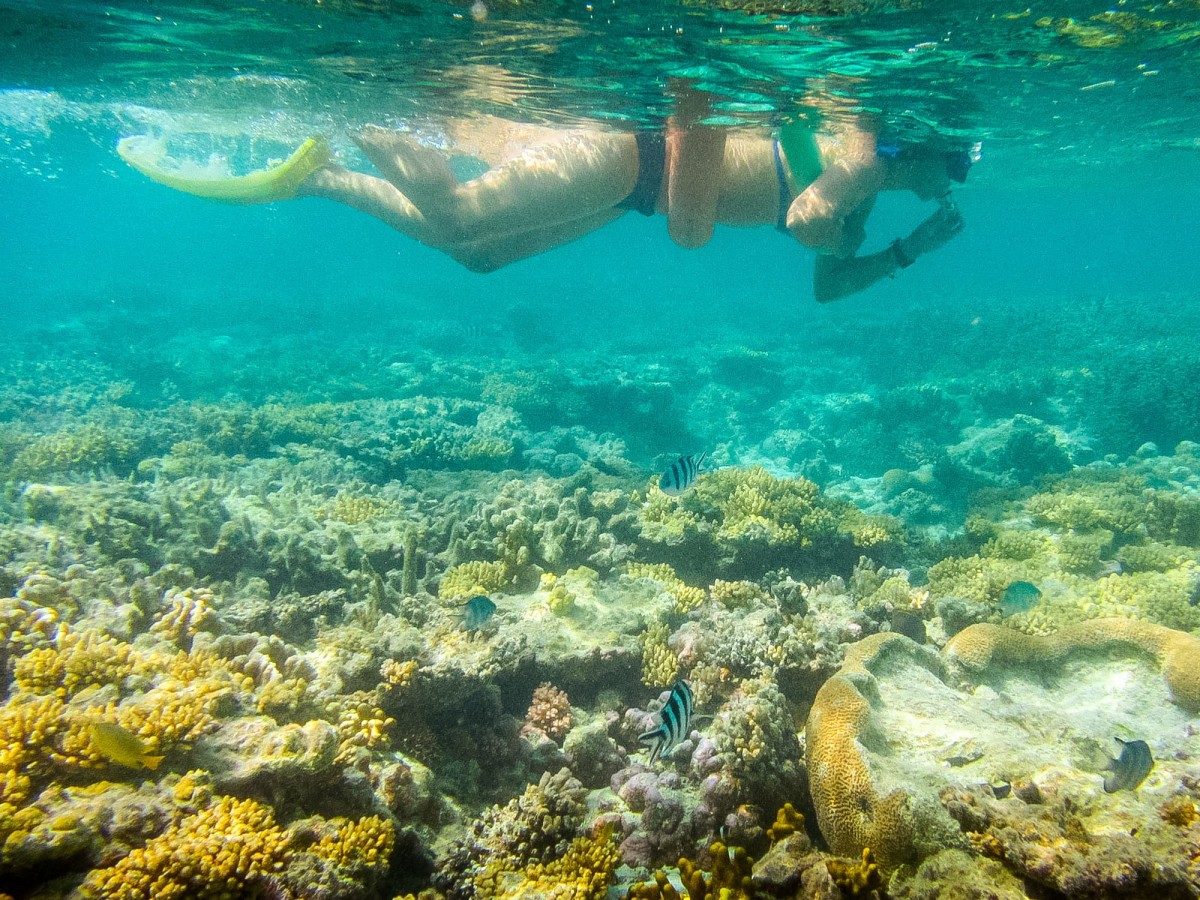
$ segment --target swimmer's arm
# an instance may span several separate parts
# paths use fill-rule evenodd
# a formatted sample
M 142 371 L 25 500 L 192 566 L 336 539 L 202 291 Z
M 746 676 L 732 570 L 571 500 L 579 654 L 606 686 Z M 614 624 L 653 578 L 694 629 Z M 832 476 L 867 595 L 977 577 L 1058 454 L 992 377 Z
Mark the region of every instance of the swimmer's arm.
M 817 257 L 814 271 L 813 290 L 815 299 L 820 303 L 826 303 L 841 299 L 864 290 L 886 277 L 892 276 L 901 267 L 891 246 L 879 252 L 860 257 L 840 258 L 830 255 L 822 254 Z
M 814 295 L 818 302 L 825 303 L 840 299 L 866 289 L 885 277 L 893 276 L 902 266 L 902 261 L 909 265 L 917 259 L 939 248 L 963 230 L 964 222 L 960 212 L 949 198 L 944 198 L 936 211 L 916 227 L 912 233 L 881 251 L 863 257 L 853 256 L 842 258 L 823 254 L 818 256 L 814 272 Z
M 813 249 L 837 252 L 844 241 L 847 221 L 859 208 L 872 201 L 884 184 L 884 169 L 876 158 L 866 159 L 857 157 L 840 160 L 828 166 L 819 177 L 795 198 L 789 208 L 786 219 L 787 230 L 801 243 Z

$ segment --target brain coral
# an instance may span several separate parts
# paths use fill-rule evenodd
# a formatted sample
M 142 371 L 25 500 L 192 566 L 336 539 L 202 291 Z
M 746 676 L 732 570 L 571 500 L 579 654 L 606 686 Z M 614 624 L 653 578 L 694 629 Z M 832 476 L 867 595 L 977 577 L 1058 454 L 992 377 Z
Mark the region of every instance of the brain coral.
M 1200 712 L 1200 638 L 1151 623 L 1121 618 L 1108 618 L 1081 623 L 1045 637 L 1026 635 L 999 626 L 984 624 L 974 625 L 955 636 L 946 646 L 946 654 L 966 668 L 977 672 L 998 665 L 1058 662 L 1073 652 L 1089 649 L 1126 648 L 1145 653 L 1154 658 L 1160 666 L 1172 700 L 1190 712 Z
M 819 828 L 836 854 L 855 857 L 870 847 L 884 871 L 941 849 L 965 847 L 965 837 L 942 805 L 945 789 L 1032 780 L 1088 806 L 1088 819 L 1080 834 L 1103 834 L 1117 826 L 1128 830 L 1130 814 L 1158 818 L 1156 790 L 1168 792 L 1187 772 L 1186 723 L 1200 708 L 1200 638 L 1141 621 L 1117 618 L 1080 623 L 1049 636 L 1034 636 L 986 623 L 967 628 L 949 643 L 941 656 L 892 632 L 872 636 L 850 647 L 844 667 L 819 690 L 806 729 L 809 780 Z M 1142 809 L 1134 798 L 1105 800 L 1094 758 L 1096 749 L 1109 747 L 1113 733 L 1145 737 L 1154 752 L 1155 772 L 1141 790 L 1152 800 Z M 956 687 L 947 660 L 979 687 Z M 1165 702 L 1159 672 L 1175 705 Z

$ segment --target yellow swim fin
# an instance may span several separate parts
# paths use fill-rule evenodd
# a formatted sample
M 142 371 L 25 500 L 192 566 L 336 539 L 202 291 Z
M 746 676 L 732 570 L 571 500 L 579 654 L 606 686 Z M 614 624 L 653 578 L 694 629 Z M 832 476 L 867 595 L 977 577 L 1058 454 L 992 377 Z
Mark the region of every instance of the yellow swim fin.
M 157 155 L 146 151 L 146 137 L 130 136 L 119 140 L 117 151 L 124 161 L 150 179 L 177 190 L 210 200 L 234 204 L 257 204 L 293 198 L 300 184 L 315 171 L 333 160 L 332 153 L 324 138 L 317 136 L 307 140 L 283 162 L 277 165 L 240 176 L 212 177 L 180 175 L 159 167 Z

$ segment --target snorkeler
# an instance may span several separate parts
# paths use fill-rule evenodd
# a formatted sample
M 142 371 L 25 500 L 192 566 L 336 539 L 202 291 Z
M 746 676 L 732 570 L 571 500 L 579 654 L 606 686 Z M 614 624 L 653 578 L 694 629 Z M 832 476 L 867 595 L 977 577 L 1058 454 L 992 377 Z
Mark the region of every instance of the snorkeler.
M 964 182 L 971 157 L 918 147 L 880 147 L 873 132 L 851 128 L 820 135 L 803 126 L 787 125 L 778 136 L 703 125 L 703 100 L 697 107 L 681 103 L 662 129 L 628 133 L 589 128 L 554 129 L 483 117 L 450 123 L 446 128 L 457 149 L 491 165 L 481 176 L 459 183 L 444 152 L 421 143 L 408 133 L 367 126 L 354 139 L 383 178 L 340 166 L 322 138 L 311 138 L 282 164 L 246 175 L 228 178 L 185 177 L 161 166 L 162 147 L 145 137 L 124 137 L 117 147 L 123 159 L 152 180 L 207 199 L 236 203 L 258 203 L 308 196 L 324 197 L 365 212 L 419 242 L 444 252 L 475 272 L 489 272 L 577 239 L 633 210 L 645 215 L 666 214 L 670 237 L 682 247 L 701 247 L 717 224 L 741 226 L 773 225 L 819 253 L 814 272 L 814 296 L 823 303 L 858 292 L 906 267 L 960 233 L 964 221 L 948 195 L 953 182 Z M 876 253 L 857 256 L 876 197 L 882 191 L 911 191 L 923 200 L 939 200 L 939 208 L 909 234 Z

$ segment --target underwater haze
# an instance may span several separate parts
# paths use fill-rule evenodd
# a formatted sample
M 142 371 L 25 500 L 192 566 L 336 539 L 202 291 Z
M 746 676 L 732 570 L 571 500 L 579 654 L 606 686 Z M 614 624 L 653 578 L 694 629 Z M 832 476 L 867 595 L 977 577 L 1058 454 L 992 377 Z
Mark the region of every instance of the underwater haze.
M 925 0 L 291 0 L 89 3 L 0 0 L 0 309 L 7 339 L 0 372 L 0 900 L 202 898 L 493 900 L 1200 897 L 1200 2 Z

